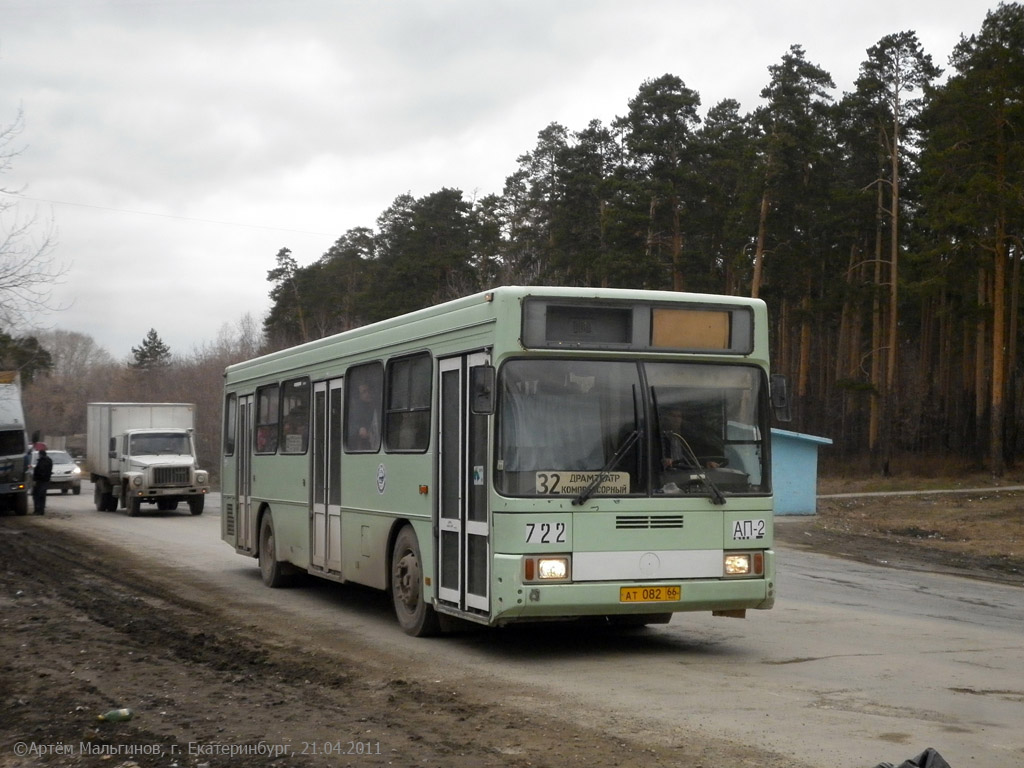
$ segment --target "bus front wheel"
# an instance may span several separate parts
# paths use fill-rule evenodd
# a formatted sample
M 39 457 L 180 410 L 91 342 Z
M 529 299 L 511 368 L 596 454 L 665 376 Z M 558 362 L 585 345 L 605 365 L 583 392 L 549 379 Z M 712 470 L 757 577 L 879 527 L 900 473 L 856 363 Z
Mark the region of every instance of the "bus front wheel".
M 391 559 L 391 593 L 396 616 L 401 627 L 406 634 L 417 637 L 422 637 L 437 634 L 440 629 L 439 619 L 432 606 L 428 605 L 423 596 L 423 583 L 422 560 L 416 535 L 411 526 L 406 525 L 400 531 L 396 539 Z
M 262 579 L 265 585 L 272 588 L 285 586 L 287 579 L 285 565 L 276 559 L 274 526 L 271 512 L 267 511 L 263 516 L 260 527 L 258 561 Z

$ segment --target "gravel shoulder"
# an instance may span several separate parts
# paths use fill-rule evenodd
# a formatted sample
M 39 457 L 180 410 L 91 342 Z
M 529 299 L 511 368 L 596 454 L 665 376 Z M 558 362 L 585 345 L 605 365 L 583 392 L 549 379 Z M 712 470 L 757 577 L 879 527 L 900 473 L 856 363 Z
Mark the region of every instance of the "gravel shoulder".
M 197 767 L 419 765 L 452 768 L 551 766 L 746 766 L 798 768 L 791 759 L 749 746 L 685 735 L 670 745 L 646 743 L 631 734 L 551 718 L 506 703 L 516 692 L 487 690 L 446 673 L 443 685 L 404 659 L 352 642 L 297 646 L 294 631 L 262 625 L 259 616 L 242 624 L 221 611 L 200 585 L 162 582 L 147 566 L 29 518 L 1 517 L 0 522 L 0 768 L 40 766 Z M 780 544 L 893 567 L 933 570 L 1024 586 L 1024 491 L 993 487 L 949 493 L 885 496 L 835 496 L 852 490 L 832 483 L 815 516 L 779 518 L 775 533 Z M 125 722 L 100 722 L 99 713 L 130 705 L 135 717 Z
M 768 768 L 804 768 L 789 758 L 754 747 L 683 732 L 669 744 L 650 744 L 640 735 L 529 710 L 508 702 L 530 700 L 508 686 L 499 690 L 460 676 L 441 654 L 435 671 L 340 635 L 329 643 L 296 644 L 302 628 L 271 627 L 258 616 L 239 624 L 191 585 L 162 583 L 118 553 L 25 518 L 4 517 L 0 527 L 0 768 L 63 766 L 231 768 L 384 765 L 447 768 L 610 767 L 642 764 L 649 767 L 726 765 Z M 100 722 L 97 716 L 117 707 L 131 707 L 135 716 L 124 722 Z

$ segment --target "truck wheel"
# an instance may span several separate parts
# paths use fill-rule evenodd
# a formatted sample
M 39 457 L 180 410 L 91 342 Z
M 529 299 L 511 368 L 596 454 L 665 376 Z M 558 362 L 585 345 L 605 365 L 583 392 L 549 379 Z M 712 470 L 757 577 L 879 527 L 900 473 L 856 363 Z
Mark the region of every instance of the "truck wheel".
M 422 637 L 438 634 L 440 628 L 439 618 L 431 605 L 427 604 L 423 596 L 423 584 L 422 561 L 416 535 L 411 525 L 405 525 L 397 536 L 391 558 L 391 592 L 395 613 L 402 630 L 411 636 Z
M 111 493 L 102 489 L 98 482 L 94 489 L 94 504 L 97 510 L 103 512 L 116 511 L 117 507 L 117 498 Z
M 202 514 L 204 510 L 205 496 L 190 497 L 188 501 L 190 513 L 194 516 L 197 516 Z
M 127 496 L 127 493 L 123 498 L 124 505 L 127 511 L 127 515 L 130 517 L 135 517 L 139 515 L 141 510 L 141 498 L 134 496 Z
M 27 494 L 19 494 L 15 496 L 14 505 L 14 511 L 16 516 L 23 516 L 27 514 L 28 510 L 28 505 Z
M 267 511 L 263 516 L 260 527 L 258 560 L 263 582 L 269 587 L 278 588 L 286 585 L 288 581 L 287 571 L 285 565 L 276 559 L 274 526 L 271 512 Z

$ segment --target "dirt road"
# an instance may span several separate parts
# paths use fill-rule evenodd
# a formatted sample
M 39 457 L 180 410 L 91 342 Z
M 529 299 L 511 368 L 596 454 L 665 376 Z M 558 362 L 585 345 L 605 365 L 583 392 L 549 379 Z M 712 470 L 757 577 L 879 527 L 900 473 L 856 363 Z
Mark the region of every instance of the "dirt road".
M 209 766 L 229 765 L 566 766 L 872 766 L 883 759 L 896 762 L 934 745 L 955 767 L 1024 764 L 1024 743 L 1017 732 L 1024 695 L 1018 672 L 1024 660 L 1019 628 L 1024 591 L 942 576 L 917 576 L 796 552 L 786 555 L 781 605 L 742 622 L 694 615 L 676 617 L 670 625 L 629 633 L 547 626 L 500 632 L 472 631 L 440 640 L 414 640 L 399 633 L 381 594 L 316 582 L 295 590 L 264 590 L 253 565 L 217 540 L 217 517 L 159 516 L 131 519 L 75 506 L 76 500 L 53 497 L 47 519 L 0 519 L 0 766 L 72 765 Z M 95 715 L 117 706 L 130 706 L 137 714 L 127 723 L 99 723 Z M 126 558 L 125 547 L 144 550 L 146 557 Z

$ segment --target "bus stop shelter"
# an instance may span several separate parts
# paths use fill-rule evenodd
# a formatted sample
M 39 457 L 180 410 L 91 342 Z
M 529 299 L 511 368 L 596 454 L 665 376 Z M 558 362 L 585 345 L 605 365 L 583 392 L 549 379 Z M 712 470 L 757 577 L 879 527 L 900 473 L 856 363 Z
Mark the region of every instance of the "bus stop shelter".
M 772 478 L 775 497 L 775 515 L 811 515 L 816 513 L 816 494 L 818 455 L 819 446 L 833 444 L 832 439 L 777 429 L 772 429 Z

